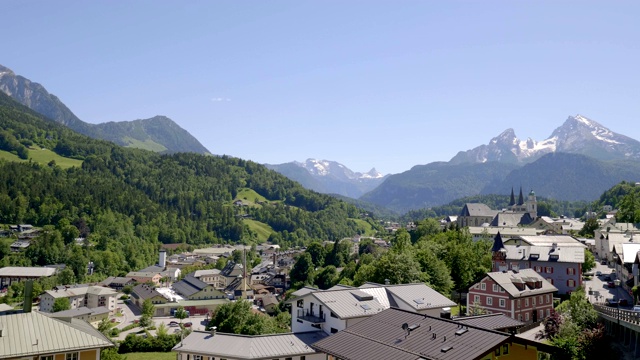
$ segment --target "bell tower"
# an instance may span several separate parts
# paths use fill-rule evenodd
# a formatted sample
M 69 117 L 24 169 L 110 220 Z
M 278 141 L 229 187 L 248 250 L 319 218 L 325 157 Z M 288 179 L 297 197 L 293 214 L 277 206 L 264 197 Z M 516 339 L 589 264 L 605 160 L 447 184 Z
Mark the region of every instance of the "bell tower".
M 499 231 L 494 238 L 494 243 L 492 249 L 492 271 L 501 271 L 509 269 L 506 262 L 507 255 L 507 251 L 504 246 L 501 235 Z
M 527 211 L 531 217 L 534 221 L 537 217 L 537 201 L 535 193 L 532 189 L 528 196 L 527 207 Z

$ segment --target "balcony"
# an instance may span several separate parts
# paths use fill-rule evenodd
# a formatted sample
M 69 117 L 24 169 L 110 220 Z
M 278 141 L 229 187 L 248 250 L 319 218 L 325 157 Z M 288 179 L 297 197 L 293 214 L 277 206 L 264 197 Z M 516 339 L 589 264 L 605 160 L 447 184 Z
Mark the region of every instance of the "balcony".
M 311 323 L 314 324 L 324 323 L 326 321 L 325 316 L 326 316 L 324 313 L 316 314 L 307 310 L 302 309 L 298 309 L 297 312 L 297 318 Z

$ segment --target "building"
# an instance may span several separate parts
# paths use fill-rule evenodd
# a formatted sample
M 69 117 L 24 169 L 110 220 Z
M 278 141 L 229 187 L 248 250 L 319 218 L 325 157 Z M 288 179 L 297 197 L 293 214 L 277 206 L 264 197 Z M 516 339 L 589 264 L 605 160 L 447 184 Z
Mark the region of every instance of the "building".
M 438 316 L 456 303 L 422 283 L 397 285 L 383 285 L 372 283 L 367 283 L 358 288 L 339 285 L 327 290 L 322 290 L 306 287 L 301 289 L 294 293 L 295 298 L 287 301 L 292 304 L 292 329 L 293 333 L 321 330 L 328 334 L 336 333 L 390 307 L 395 307 L 423 314 Z
M 0 316 L 0 359 L 23 359 L 62 360 L 68 359 L 85 360 L 100 360 L 100 350 L 114 346 L 104 335 L 82 320 L 72 319 L 65 321 L 52 318 L 37 312 L 23 312 L 21 313 L 9 314 Z
M 631 293 L 631 289 L 638 284 L 638 267 L 636 263 L 637 254 L 640 252 L 640 242 L 629 242 L 625 243 L 619 244 L 614 247 L 613 257 L 617 280 L 619 280 L 620 284 L 627 292 Z
M 474 241 L 482 239 L 493 239 L 497 234 L 499 232 L 503 238 L 509 238 L 521 236 L 534 236 L 543 234 L 546 231 L 532 227 L 512 226 L 469 226 L 468 229 Z
M 134 279 L 126 277 L 109 277 L 98 284 L 109 287 L 117 291 L 121 291 L 127 286 L 132 286 L 136 283 Z
M 526 325 L 526 323 L 512 318 L 501 313 L 493 313 L 491 314 L 472 315 L 453 318 L 454 321 L 464 325 L 469 325 L 486 329 L 494 330 L 509 333 L 516 333 L 518 329 Z
M 188 300 L 198 300 L 221 299 L 226 298 L 226 293 L 216 289 L 211 285 L 192 276 L 188 276 L 172 285 L 174 290 Z
M 523 269 L 519 270 L 508 270 L 488 273 L 484 278 L 469 289 L 467 297 L 467 308 L 469 312 L 475 309 L 481 309 L 487 313 L 500 313 L 519 321 L 530 322 L 535 322 L 549 316 L 553 307 L 553 294 L 558 290 L 532 269 Z
M 468 203 L 464 205 L 464 206 L 460 214 L 457 219 L 458 224 L 460 227 L 473 226 L 481 226 L 486 223 L 487 224 L 491 223 L 499 211 L 490 209 L 487 205 L 478 203 Z
M 56 274 L 56 268 L 38 267 L 4 267 L 0 269 L 0 288 L 6 287 L 10 285 L 14 282 L 28 280 L 33 280 L 52 276 Z
M 162 278 L 162 275 L 158 272 L 153 271 L 149 272 L 133 271 L 135 272 L 129 272 L 125 277 L 131 278 L 138 283 L 152 283 L 155 285 L 159 285 Z
M 71 287 L 67 286 L 59 287 L 46 291 L 40 295 L 40 311 L 45 312 L 52 312 L 55 300 L 59 298 L 68 298 L 70 303 L 71 309 L 75 309 L 85 307 L 91 309 L 101 307 L 105 307 L 111 312 L 115 311 L 117 298 L 117 292 L 113 289 L 101 286 L 92 286 L 82 285 Z
M 244 360 L 258 359 L 263 360 L 281 359 L 300 360 L 326 360 L 326 355 L 318 352 L 311 347 L 313 343 L 325 338 L 326 334 L 320 331 L 295 334 L 291 333 L 255 336 L 251 336 L 211 332 L 194 331 L 179 344 L 172 349 L 177 353 L 177 360 L 200 360 L 211 359 Z
M 466 203 L 457 219 L 459 227 L 473 226 L 477 227 L 486 224 L 493 226 L 512 227 L 520 225 L 527 225 L 533 223 L 537 217 L 537 202 L 536 195 L 532 189 L 525 202 L 521 187 L 518 201 L 516 202 L 513 189 L 512 187 L 510 203 L 507 208 L 503 210 L 492 210 L 487 205 L 479 203 Z
M 571 236 L 563 235 L 520 236 L 503 242 L 499 232 L 494 239 L 492 251 L 492 268 L 493 272 L 509 270 L 533 269 L 558 289 L 558 294 L 568 294 L 582 285 L 582 265 L 585 259 L 586 246 Z
M 225 288 L 227 284 L 226 278 L 221 272 L 221 270 L 215 269 L 208 270 L 198 270 L 191 274 L 190 275 L 206 283 L 212 285 L 216 289 L 221 290 Z
M 137 285 L 133 288 L 131 294 L 131 298 L 134 304 L 140 308 L 142 308 L 142 305 L 145 300 L 150 300 L 154 305 L 167 303 L 169 300 L 159 292 L 153 287 L 145 283 Z
M 110 310 L 105 307 L 91 308 L 83 307 L 74 309 L 68 310 L 52 313 L 47 315 L 51 317 L 69 322 L 73 319 L 81 320 L 91 324 L 96 324 L 104 320 L 109 318 Z
M 389 308 L 337 333 L 315 343 L 311 346 L 318 351 L 327 354 L 326 359 L 331 360 L 343 359 L 358 360 L 383 359 L 406 360 L 431 359 L 464 360 L 514 359 L 521 360 L 537 360 L 555 352 L 553 347 L 509 334 L 470 325 L 464 325 L 454 321 L 394 308 Z

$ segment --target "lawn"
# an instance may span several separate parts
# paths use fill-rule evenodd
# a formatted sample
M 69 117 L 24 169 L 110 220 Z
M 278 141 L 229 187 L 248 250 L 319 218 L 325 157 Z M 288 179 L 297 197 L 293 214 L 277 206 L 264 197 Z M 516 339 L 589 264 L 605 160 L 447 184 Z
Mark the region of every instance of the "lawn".
M 176 360 L 176 352 L 165 352 L 167 353 L 159 352 L 144 352 L 142 353 L 130 353 L 124 354 L 127 358 L 127 360 Z
M 360 219 L 351 219 L 354 220 L 358 225 L 358 226 L 364 229 L 365 229 L 365 234 L 362 235 L 364 236 L 373 236 L 377 233 L 367 221 Z
M 157 152 L 161 152 L 167 150 L 167 148 L 161 144 L 157 143 L 150 139 L 143 141 L 138 140 L 130 137 L 124 137 L 124 141 L 128 143 L 127 147 L 137 148 Z
M 33 161 L 41 164 L 46 165 L 52 160 L 54 160 L 58 166 L 64 169 L 69 168 L 75 166 L 79 167 L 82 165 L 82 161 L 61 156 L 48 149 L 44 149 L 33 147 L 29 149 L 29 158 Z M 29 160 L 24 160 L 13 154 L 4 150 L 0 150 L 0 159 L 4 159 L 10 161 L 18 161 L 23 162 Z
M 246 203 L 250 203 L 254 204 L 259 201 L 266 202 L 267 200 L 266 198 L 260 195 L 253 190 L 246 188 L 242 188 L 237 194 L 233 201 L 240 200 L 244 201 Z
M 274 233 L 273 229 L 268 225 L 258 221 L 248 219 L 244 219 L 243 222 L 248 225 L 251 230 L 257 233 L 259 241 L 266 241 L 272 233 Z

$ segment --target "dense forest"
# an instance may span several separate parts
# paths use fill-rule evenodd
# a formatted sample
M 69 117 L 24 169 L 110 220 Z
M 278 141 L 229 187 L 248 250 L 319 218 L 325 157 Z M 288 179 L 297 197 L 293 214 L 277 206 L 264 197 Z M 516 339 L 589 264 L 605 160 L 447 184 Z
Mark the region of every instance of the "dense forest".
M 93 260 L 98 273 L 116 275 L 154 263 L 159 243 L 182 243 L 198 245 L 232 242 L 252 243 L 256 237 L 243 220 L 248 216 L 271 227 L 274 231 L 271 239 L 284 247 L 304 245 L 312 240 L 334 240 L 364 232 L 364 226 L 356 207 L 334 198 L 307 190 L 287 178 L 256 163 L 226 156 L 207 156 L 190 153 L 162 155 L 148 151 L 125 148 L 78 134 L 37 114 L 0 93 L 0 127 L 5 151 L 19 153 L 22 146 L 32 153 L 47 148 L 64 157 L 82 160 L 81 167 L 62 168 L 53 161 L 43 164 L 31 160 L 23 162 L 0 160 L 0 225 L 25 223 L 45 228 L 42 234 L 23 256 L 7 256 L 7 242 L 0 241 L 0 267 L 10 264 L 39 265 L 76 260 L 85 263 Z M 241 189 L 251 189 L 268 201 L 244 209 L 231 204 Z M 69 246 L 79 237 L 84 238 L 84 246 Z M 375 226 L 375 222 L 369 218 L 369 226 Z

